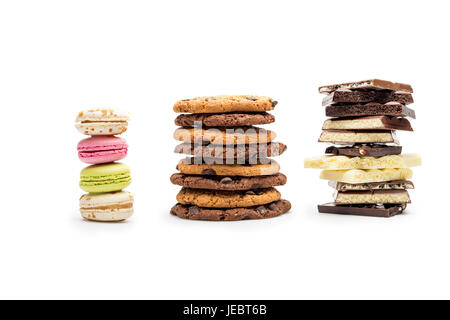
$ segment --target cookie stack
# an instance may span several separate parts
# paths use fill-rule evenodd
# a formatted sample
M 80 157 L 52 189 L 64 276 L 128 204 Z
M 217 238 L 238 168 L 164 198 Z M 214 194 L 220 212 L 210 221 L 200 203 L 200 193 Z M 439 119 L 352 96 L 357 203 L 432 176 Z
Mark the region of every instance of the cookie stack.
M 121 134 L 127 130 L 129 117 L 128 113 L 107 109 L 80 111 L 76 119 L 76 128 L 83 134 L 92 136 L 78 143 L 78 154 L 81 161 L 91 165 L 82 170 L 80 184 L 81 189 L 89 193 L 80 197 L 80 209 L 82 217 L 88 220 L 101 221 L 121 221 L 130 217 L 133 213 L 133 197 L 129 192 L 121 191 L 131 183 L 130 168 L 124 164 L 113 162 L 126 158 L 128 146 L 125 140 L 115 136 Z
M 171 183 L 184 187 L 177 195 L 178 203 L 171 210 L 171 214 L 187 219 L 200 220 L 235 220 L 268 218 L 278 216 L 290 210 L 291 204 L 286 200 L 282 200 L 280 193 L 273 187 L 284 185 L 287 177 L 279 172 L 280 165 L 269 157 L 280 156 L 287 149 L 284 144 L 272 141 L 276 138 L 276 133 L 254 126 L 273 123 L 275 120 L 274 116 L 266 112 L 274 109 L 277 102 L 268 97 L 250 96 L 215 96 L 182 100 L 176 103 L 173 108 L 176 113 L 183 113 L 176 118 L 175 124 L 180 127 L 175 131 L 174 138 L 182 143 L 176 147 L 175 152 L 190 155 L 185 159 L 180 161 L 176 169 L 181 172 L 171 175 Z
M 331 213 L 389 217 L 403 212 L 410 200 L 407 189 L 413 189 L 414 185 L 409 179 L 413 176 L 410 167 L 421 165 L 421 157 L 415 154 L 402 154 L 402 148 L 395 139 L 395 130 L 413 131 L 408 118 L 415 118 L 415 112 L 406 105 L 413 103 L 412 94 L 413 90 L 410 85 L 375 79 L 371 80 L 323 86 L 318 91 L 327 95 L 323 101 L 327 117 L 333 117 L 324 122 L 319 141 L 334 144 L 325 149 L 327 155 L 305 160 L 305 168 L 315 168 L 322 169 L 321 178 L 330 181 L 329 185 L 336 190 L 335 202 L 317 206 L 321 213 Z

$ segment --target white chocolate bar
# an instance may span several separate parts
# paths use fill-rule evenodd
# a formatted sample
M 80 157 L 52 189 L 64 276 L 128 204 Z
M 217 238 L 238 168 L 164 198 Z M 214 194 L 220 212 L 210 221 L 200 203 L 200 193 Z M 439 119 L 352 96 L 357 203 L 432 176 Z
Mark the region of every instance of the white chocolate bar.
M 343 156 L 327 155 L 305 159 L 304 164 L 304 168 L 310 168 L 332 170 L 362 169 L 374 169 L 397 168 L 407 168 L 421 165 L 421 157 L 417 154 L 406 154 L 402 155 L 391 155 L 380 157 L 353 157 Z
M 338 192 L 335 199 L 335 203 L 340 204 L 375 204 L 379 203 L 386 204 L 395 204 L 410 203 L 410 198 L 408 192 L 405 190 L 376 190 L 374 191 L 364 191 L 360 192 L 356 191 L 342 192 Z
M 323 130 L 321 136 L 320 134 L 319 142 L 345 143 L 389 143 L 394 142 L 394 137 L 391 131 L 367 132 L 338 131 L 330 130 Z
M 379 182 L 397 180 L 402 180 L 411 179 L 413 173 L 411 169 L 407 168 L 402 168 L 398 169 L 377 169 L 363 170 L 359 169 L 343 170 L 323 170 L 321 173 L 320 178 L 326 180 L 330 180 L 339 182 L 352 183 L 354 184 L 359 183 L 364 183 Z

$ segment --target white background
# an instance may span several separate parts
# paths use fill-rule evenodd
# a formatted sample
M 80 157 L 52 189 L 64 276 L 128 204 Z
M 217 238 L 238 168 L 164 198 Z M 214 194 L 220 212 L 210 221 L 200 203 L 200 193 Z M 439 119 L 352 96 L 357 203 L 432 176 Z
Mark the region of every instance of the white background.
M 0 2 L 0 105 L 2 117 L 0 255 L 0 298 L 251 298 L 450 298 L 450 282 L 448 186 L 448 96 L 450 65 L 448 1 L 241 1 L 4 1 Z M 279 160 L 289 182 L 278 190 L 294 204 L 291 213 L 272 220 L 223 223 L 185 221 L 168 215 L 179 189 L 168 180 L 181 156 L 173 154 L 173 105 L 178 99 L 215 94 L 269 95 L 280 101 L 274 112 L 278 122 L 269 126 L 289 148 Z M 399 135 L 405 152 L 420 152 L 425 165 L 415 170 L 415 188 L 407 214 L 389 219 L 317 214 L 316 204 L 332 201 L 332 189 L 318 177 L 319 171 L 303 169 L 303 158 L 323 154 L 324 146 L 316 143 L 325 116 L 317 86 L 338 82 L 362 80 L 375 77 L 414 85 L 417 117 L 413 124 L 416 132 Z M 78 177 L 83 165 L 77 158 L 76 143 L 84 137 L 73 128 L 77 111 L 95 107 L 124 108 L 132 113 L 129 130 L 124 136 L 130 145 L 129 156 L 123 161 L 131 167 L 134 181 L 129 189 L 135 194 L 135 215 L 126 223 L 108 224 L 82 221 L 78 212 Z

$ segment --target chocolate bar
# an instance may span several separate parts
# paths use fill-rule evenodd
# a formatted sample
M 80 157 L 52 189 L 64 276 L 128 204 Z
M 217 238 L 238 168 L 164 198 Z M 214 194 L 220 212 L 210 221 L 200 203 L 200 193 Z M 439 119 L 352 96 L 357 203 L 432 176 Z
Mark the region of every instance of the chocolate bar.
M 322 129 L 350 130 L 396 130 L 413 131 L 410 122 L 405 118 L 400 118 L 385 116 L 366 116 L 368 117 L 348 118 L 339 118 L 326 120 L 323 125 Z
M 340 89 L 327 95 L 323 100 L 321 105 L 326 106 L 341 103 L 355 103 L 359 104 L 373 102 L 384 104 L 390 102 L 398 102 L 402 104 L 410 104 L 414 102 L 412 95 L 406 92 L 378 91 L 354 91 L 347 89 Z
M 398 102 L 389 102 L 384 104 L 376 103 L 370 103 L 364 104 L 340 105 L 332 105 L 326 107 L 326 116 L 331 117 L 346 117 L 369 116 L 374 116 L 383 115 L 401 117 L 409 117 L 415 119 L 415 111 Z
M 389 190 L 379 190 L 359 191 L 355 191 L 337 192 L 335 200 L 335 204 L 376 204 L 380 203 L 387 204 L 395 204 L 410 203 L 410 198 L 407 190 L 401 190 L 391 189 Z
M 329 186 L 337 190 L 342 192 L 349 191 L 353 191 L 376 190 L 397 190 L 414 189 L 414 185 L 411 181 L 407 180 L 394 180 L 396 181 L 383 182 L 371 183 L 367 183 L 353 184 L 334 181 L 329 181 Z
M 358 144 L 348 147 L 341 147 L 331 146 L 325 149 L 325 153 L 328 154 L 341 155 L 354 157 L 359 156 L 365 156 L 378 157 L 390 155 L 397 155 L 401 154 L 402 150 L 402 146 L 389 146 L 385 145 L 375 144 L 365 145 Z
M 362 81 L 345 83 L 339 84 L 328 85 L 319 87 L 319 93 L 329 93 L 341 89 L 362 90 L 360 89 L 368 90 L 366 89 L 379 90 L 404 91 L 404 92 L 413 93 L 413 90 L 411 86 L 407 84 L 393 82 L 377 79 L 373 79 L 367 80 Z
M 357 131 L 335 130 L 323 130 L 319 138 L 318 142 L 343 143 L 390 143 L 394 142 L 394 137 L 392 131 L 387 130 L 363 130 Z
M 387 169 L 365 170 L 358 169 L 342 170 L 322 170 L 320 176 L 321 179 L 341 182 L 356 184 L 359 183 L 366 183 L 381 182 L 397 180 L 404 180 L 411 179 L 413 173 L 410 168 L 399 168 L 395 169 Z
M 417 154 L 405 154 L 401 155 L 392 155 L 381 157 L 353 157 L 329 155 L 320 156 L 304 159 L 304 167 L 307 168 L 323 169 L 328 170 L 338 170 L 359 169 L 366 170 L 392 168 L 407 168 L 421 165 L 421 157 Z
M 318 205 L 318 211 L 321 213 L 327 213 L 349 215 L 369 216 L 378 217 L 391 217 L 396 215 L 402 213 L 406 206 L 405 204 L 399 205 L 391 205 L 387 204 L 377 205 L 338 205 L 334 203 L 326 203 L 328 204 Z

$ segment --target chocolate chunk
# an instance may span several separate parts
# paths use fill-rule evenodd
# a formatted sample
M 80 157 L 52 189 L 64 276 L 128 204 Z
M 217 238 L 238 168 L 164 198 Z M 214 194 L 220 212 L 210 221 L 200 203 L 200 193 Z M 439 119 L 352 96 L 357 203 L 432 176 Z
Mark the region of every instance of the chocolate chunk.
M 411 124 L 406 118 L 401 118 L 386 116 L 367 116 L 365 117 L 348 117 L 338 118 L 326 120 L 323 125 L 323 129 L 348 130 L 398 130 L 413 131 Z
M 396 180 L 398 181 L 379 182 L 369 183 L 353 184 L 333 181 L 329 181 L 329 186 L 337 190 L 342 192 L 351 191 L 378 190 L 399 190 L 414 189 L 414 185 L 411 181 L 407 180 Z
M 371 205 L 338 205 L 334 203 L 326 203 L 328 204 L 318 205 L 318 211 L 321 213 L 328 213 L 348 215 L 370 216 L 379 217 L 391 217 L 398 214 L 402 213 L 406 206 L 407 205 L 393 205 L 385 204 L 381 206 Z
M 246 98 L 247 100 L 256 101 L 258 100 L 258 98 L 251 96 L 247 96 Z
M 378 79 L 373 79 L 369 80 L 365 80 L 356 82 L 352 82 L 339 84 L 328 85 L 319 87 L 319 93 L 329 93 L 341 89 L 362 90 L 360 89 L 369 90 L 381 90 L 402 91 L 410 93 L 413 93 L 413 90 L 411 86 L 407 84 L 399 83 L 392 82 Z
M 353 157 L 356 156 L 362 156 L 379 157 L 389 155 L 396 155 L 401 154 L 402 150 L 402 146 L 390 146 L 374 144 L 372 145 L 355 145 L 351 147 L 341 147 L 331 146 L 325 149 L 325 153 L 329 154 L 349 156 Z
M 199 207 L 195 206 L 191 206 L 188 211 L 188 215 L 191 216 L 196 215 L 200 213 L 200 211 Z
M 233 180 L 229 177 L 225 177 L 219 181 L 221 182 L 219 183 L 224 184 L 229 184 L 233 182 Z
M 216 171 L 213 169 L 207 168 L 209 169 L 205 169 L 202 171 L 202 175 L 216 175 Z
M 326 116 L 331 117 L 343 117 L 366 116 L 374 116 L 383 115 L 401 117 L 409 117 L 415 119 L 415 111 L 399 103 L 394 102 L 385 104 L 375 103 L 360 104 L 350 105 L 333 105 L 326 107 Z
M 267 210 L 264 206 L 260 206 L 256 208 L 256 209 L 260 214 L 264 216 L 265 214 L 266 216 Z
M 278 206 L 274 203 L 272 203 L 269 205 L 269 209 L 273 211 L 278 211 L 280 210 Z
M 413 98 L 411 93 L 403 92 L 381 91 L 360 91 L 342 90 L 338 90 L 331 93 L 324 98 L 321 105 L 325 106 L 342 103 L 352 103 L 359 104 L 373 102 L 384 104 L 390 102 L 397 102 L 403 104 L 410 104 L 414 102 Z
M 272 104 L 273 109 L 278 103 L 278 101 L 273 101 Z

